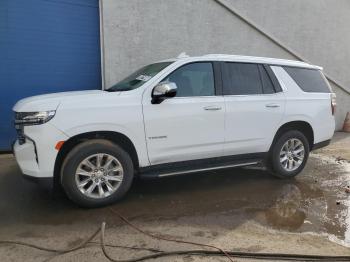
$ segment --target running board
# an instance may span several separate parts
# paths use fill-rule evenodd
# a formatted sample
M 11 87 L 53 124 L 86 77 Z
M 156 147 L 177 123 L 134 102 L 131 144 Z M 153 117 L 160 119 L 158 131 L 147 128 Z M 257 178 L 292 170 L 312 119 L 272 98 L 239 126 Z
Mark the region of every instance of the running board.
M 159 178 L 178 175 L 195 173 L 216 170 L 238 167 L 256 165 L 262 163 L 261 159 L 249 159 L 241 161 L 233 161 L 229 163 L 218 163 L 210 165 L 191 165 L 189 162 L 188 165 L 176 168 L 174 165 L 166 167 L 160 166 L 161 167 L 146 168 L 145 170 L 141 170 L 140 175 L 143 178 Z
M 204 168 L 189 170 L 179 171 L 162 174 L 159 174 L 158 177 L 164 177 L 176 175 L 193 173 L 200 172 L 215 170 L 222 169 L 237 167 L 243 166 L 254 165 L 260 163 L 258 162 L 247 162 L 249 163 L 234 164 L 222 166 L 212 167 L 208 168 Z

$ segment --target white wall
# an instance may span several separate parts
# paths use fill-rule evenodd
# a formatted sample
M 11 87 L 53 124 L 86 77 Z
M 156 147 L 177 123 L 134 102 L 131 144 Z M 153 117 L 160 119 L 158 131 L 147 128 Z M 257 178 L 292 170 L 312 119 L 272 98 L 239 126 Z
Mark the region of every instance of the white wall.
M 190 55 L 198 55 L 210 53 L 221 53 L 251 55 L 295 59 L 295 57 L 271 41 L 266 37 L 213 0 L 102 0 L 105 80 L 106 87 L 110 86 L 124 76 L 142 65 L 159 60 L 174 57 L 184 51 Z M 326 72 L 339 82 L 345 89 L 350 90 L 350 75 L 348 71 L 350 63 L 350 2 L 346 0 L 292 0 L 288 1 L 274 0 L 223 0 L 230 6 L 236 9 L 243 15 L 249 18 L 265 31 L 277 38 L 285 45 L 296 51 L 312 63 L 323 66 Z M 350 111 L 350 95 L 333 85 L 338 98 L 338 110 L 336 116 L 338 130 L 342 126 L 346 112 Z

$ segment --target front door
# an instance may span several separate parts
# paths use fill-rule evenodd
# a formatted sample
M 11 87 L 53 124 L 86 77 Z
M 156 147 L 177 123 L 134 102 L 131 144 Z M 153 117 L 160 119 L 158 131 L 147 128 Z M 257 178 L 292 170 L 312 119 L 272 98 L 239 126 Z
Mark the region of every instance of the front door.
M 197 62 L 184 65 L 178 68 L 162 80 L 174 82 L 177 86 L 177 96 L 167 99 L 159 104 L 151 104 L 151 97 L 143 96 L 143 107 L 146 138 L 149 158 L 152 165 L 157 164 L 208 158 L 220 156 L 223 154 L 224 134 L 224 123 L 225 111 L 224 98 L 221 96 L 216 96 L 213 65 L 211 62 Z

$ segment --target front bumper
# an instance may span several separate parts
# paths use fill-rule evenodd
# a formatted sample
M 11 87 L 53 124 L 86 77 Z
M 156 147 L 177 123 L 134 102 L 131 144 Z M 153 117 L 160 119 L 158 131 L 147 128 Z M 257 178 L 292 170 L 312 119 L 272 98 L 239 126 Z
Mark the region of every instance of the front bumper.
M 52 178 L 54 173 L 54 166 L 58 152 L 55 148 L 56 143 L 59 141 L 65 141 L 69 138 L 62 132 L 54 126 L 49 123 L 45 123 L 47 124 L 32 126 L 24 126 L 24 134 L 26 138 L 24 144 L 20 144 L 18 140 L 13 144 L 13 151 L 17 162 L 23 174 L 24 174 L 30 177 L 39 178 Z
M 23 174 L 34 177 L 41 176 L 35 147 L 34 143 L 28 139 L 24 144 L 20 145 L 17 139 L 13 147 L 13 151 L 17 162 Z
M 36 184 L 45 189 L 51 191 L 49 192 L 54 192 L 55 188 L 54 179 L 53 177 L 37 177 L 26 175 L 24 173 L 23 177 L 27 180 Z

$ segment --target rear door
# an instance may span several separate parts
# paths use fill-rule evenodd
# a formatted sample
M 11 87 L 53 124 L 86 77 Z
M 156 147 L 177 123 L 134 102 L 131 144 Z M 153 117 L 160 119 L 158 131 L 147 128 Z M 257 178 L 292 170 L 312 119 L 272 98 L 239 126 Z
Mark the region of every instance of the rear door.
M 224 155 L 230 155 L 256 153 L 264 152 L 268 151 L 270 144 L 281 121 L 283 116 L 285 105 L 285 97 L 272 71 L 269 66 L 251 63 L 241 63 L 225 62 L 222 64 L 223 76 L 223 91 L 226 109 L 225 120 L 225 138 Z

